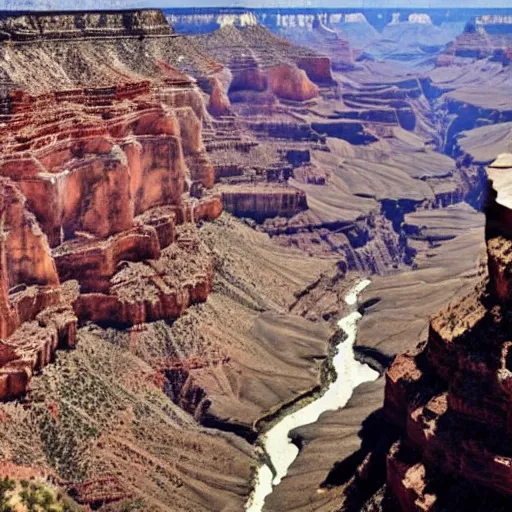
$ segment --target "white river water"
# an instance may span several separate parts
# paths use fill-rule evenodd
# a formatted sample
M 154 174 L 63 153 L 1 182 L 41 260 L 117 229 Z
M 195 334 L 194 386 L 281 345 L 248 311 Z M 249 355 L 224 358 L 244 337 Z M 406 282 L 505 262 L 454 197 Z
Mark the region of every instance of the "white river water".
M 337 346 L 337 353 L 332 360 L 337 376 L 335 381 L 331 382 L 325 393 L 312 402 L 284 417 L 262 436 L 262 445 L 276 472 L 275 477 L 267 464 L 263 464 L 258 470 L 255 482 L 255 487 L 246 505 L 246 512 L 261 512 L 266 498 L 286 475 L 290 466 L 299 453 L 299 449 L 292 443 L 289 437 L 289 432 L 296 428 L 316 422 L 322 413 L 344 407 L 347 403 L 356 387 L 365 382 L 376 380 L 379 374 L 368 366 L 357 361 L 354 356 L 353 348 L 357 335 L 357 323 L 362 315 L 357 311 L 353 311 L 338 321 L 338 327 L 346 333 L 346 339 Z M 356 284 L 345 296 L 346 305 L 352 306 L 356 305 L 360 293 L 370 284 L 370 280 L 363 280 Z

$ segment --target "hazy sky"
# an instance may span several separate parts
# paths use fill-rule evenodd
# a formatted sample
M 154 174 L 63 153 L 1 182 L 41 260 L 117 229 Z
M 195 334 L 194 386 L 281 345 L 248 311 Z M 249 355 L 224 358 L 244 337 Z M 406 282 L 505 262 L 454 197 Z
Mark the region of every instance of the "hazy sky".
M 349 7 L 374 8 L 372 7 L 382 8 L 387 7 L 391 8 L 398 7 L 404 8 L 425 7 L 441 8 L 452 7 L 512 7 L 512 0 L 397 0 L 284 0 L 240 0 L 236 1 L 232 0 L 199 0 L 196 2 L 191 2 L 187 7 L 192 5 L 213 6 L 227 6 L 268 7 L 301 7 L 305 6 L 338 8 Z M 176 6 L 185 7 L 184 2 L 179 0 L 175 1 L 171 0 L 165 1 L 155 0 L 152 2 L 147 2 L 155 5 L 164 6 Z
M 326 7 L 343 9 L 343 7 L 358 8 L 421 8 L 430 7 L 434 8 L 467 7 L 491 8 L 493 7 L 512 8 L 512 0 L 138 0 L 7 0 L 0 0 L 0 8 L 22 9 L 30 7 L 35 8 L 70 9 L 82 9 L 146 7 L 150 6 L 159 7 L 192 7 L 235 6 L 252 8 L 263 7 Z
M 138 2 L 162 7 L 167 6 L 185 7 L 200 6 L 227 6 L 262 7 L 302 7 L 306 6 L 315 7 L 329 7 L 333 8 L 354 7 L 370 8 L 375 7 L 379 8 L 387 7 L 391 8 L 396 7 L 406 8 L 423 7 L 444 8 L 452 6 L 455 7 L 512 7 L 512 0 L 199 0 L 195 1 L 173 0 L 153 0 L 153 1 Z

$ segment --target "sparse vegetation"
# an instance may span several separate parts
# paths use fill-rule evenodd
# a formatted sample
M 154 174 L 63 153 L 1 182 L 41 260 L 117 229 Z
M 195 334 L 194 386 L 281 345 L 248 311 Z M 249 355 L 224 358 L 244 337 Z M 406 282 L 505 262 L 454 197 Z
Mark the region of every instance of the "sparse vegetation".
M 119 507 L 119 512 L 130 512 L 141 511 L 145 509 L 145 504 L 143 500 L 141 499 L 135 499 L 137 500 L 132 500 L 121 503 Z
M 455 312 L 450 312 L 448 319 L 451 331 L 453 332 L 457 324 L 457 317 Z
M 76 512 L 81 509 L 66 496 L 49 484 L 43 481 L 30 481 L 24 480 L 16 481 L 6 476 L 0 482 L 0 512 Z
M 14 490 L 16 486 L 15 482 L 11 480 L 7 477 L 4 477 L 4 479 L 0 480 L 0 512 L 12 512 L 13 510 L 12 506 L 9 503 L 11 494 L 10 493 Z

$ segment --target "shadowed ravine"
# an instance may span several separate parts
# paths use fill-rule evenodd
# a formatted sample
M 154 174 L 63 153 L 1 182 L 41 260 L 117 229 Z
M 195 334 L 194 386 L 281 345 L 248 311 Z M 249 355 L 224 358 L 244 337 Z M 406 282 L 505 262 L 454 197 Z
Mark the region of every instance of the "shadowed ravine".
M 290 440 L 289 433 L 296 428 L 316 422 L 322 413 L 344 407 L 350 398 L 354 389 L 362 383 L 374 380 L 378 377 L 378 373 L 367 365 L 355 360 L 353 348 L 357 335 L 357 324 L 362 315 L 358 311 L 353 310 L 338 322 L 338 327 L 344 331 L 346 335 L 345 341 L 341 342 L 337 348 L 337 353 L 333 359 L 333 363 L 336 373 L 336 377 L 322 396 L 298 410 L 292 412 L 283 418 L 262 436 L 261 443 L 277 474 L 273 475 L 269 465 L 263 464 L 258 470 L 255 487 L 247 504 L 246 512 L 260 512 L 263 508 L 265 499 L 287 474 L 289 468 L 299 453 L 299 448 Z M 345 296 L 345 302 L 351 309 L 356 306 L 359 294 L 371 283 L 366 279 L 356 284 Z

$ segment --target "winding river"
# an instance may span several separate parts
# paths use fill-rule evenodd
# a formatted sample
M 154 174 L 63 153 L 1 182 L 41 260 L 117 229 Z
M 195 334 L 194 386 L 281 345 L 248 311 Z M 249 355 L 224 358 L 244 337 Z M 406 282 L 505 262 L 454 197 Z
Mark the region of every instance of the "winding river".
M 265 499 L 287 474 L 289 468 L 299 453 L 299 449 L 290 441 L 289 434 L 293 429 L 316 422 L 322 413 L 344 407 L 350 398 L 355 388 L 365 382 L 374 380 L 380 375 L 368 366 L 357 361 L 354 356 L 353 348 L 357 334 L 357 323 L 362 316 L 356 309 L 359 294 L 370 284 L 370 280 L 363 280 L 354 285 L 345 296 L 345 302 L 352 310 L 338 322 L 338 327 L 346 333 L 346 339 L 337 346 L 337 352 L 332 361 L 337 375 L 335 380 L 331 382 L 325 393 L 302 408 L 294 411 L 284 417 L 263 435 L 261 439 L 261 444 L 276 472 L 274 476 L 268 464 L 263 464 L 258 470 L 255 481 L 255 487 L 246 506 L 246 512 L 261 512 L 264 505 Z

